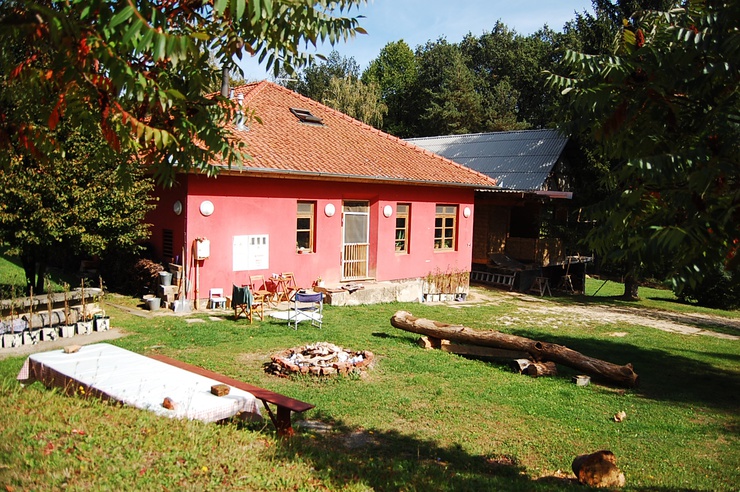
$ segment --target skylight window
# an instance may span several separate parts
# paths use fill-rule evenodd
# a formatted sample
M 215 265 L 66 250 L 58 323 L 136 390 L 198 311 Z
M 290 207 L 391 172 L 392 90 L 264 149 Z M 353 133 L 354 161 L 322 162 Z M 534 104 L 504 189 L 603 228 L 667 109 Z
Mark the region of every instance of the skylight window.
M 301 122 L 319 125 L 323 125 L 323 119 L 312 114 L 309 110 L 297 108 L 290 108 L 290 110 Z

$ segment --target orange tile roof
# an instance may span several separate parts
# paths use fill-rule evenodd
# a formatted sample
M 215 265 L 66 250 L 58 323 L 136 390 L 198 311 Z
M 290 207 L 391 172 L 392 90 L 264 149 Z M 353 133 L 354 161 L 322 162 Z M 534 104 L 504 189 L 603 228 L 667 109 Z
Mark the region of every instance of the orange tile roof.
M 268 175 L 284 177 L 318 178 L 327 180 L 400 182 L 461 187 L 490 188 L 496 185 L 495 180 L 417 146 L 385 133 L 326 106 L 271 82 L 263 81 L 234 88 L 233 99 L 243 95 L 246 112 L 253 111 L 263 122 L 252 121 L 247 129 L 241 131 L 234 125 L 229 126 L 234 135 L 247 143 L 247 150 L 253 159 L 245 162 L 243 170 L 252 175 Z M 323 120 L 323 125 L 303 123 L 291 112 L 290 108 L 305 109 Z

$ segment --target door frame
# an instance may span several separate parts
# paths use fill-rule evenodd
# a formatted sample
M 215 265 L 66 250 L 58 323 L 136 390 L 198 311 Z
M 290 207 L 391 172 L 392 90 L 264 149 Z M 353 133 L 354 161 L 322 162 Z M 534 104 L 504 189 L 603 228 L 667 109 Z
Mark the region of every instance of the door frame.
M 342 281 L 363 280 L 368 278 L 369 267 L 370 237 L 370 204 L 368 200 L 344 200 L 342 206 L 342 263 L 341 267 L 342 277 Z M 346 221 L 355 217 L 365 217 L 366 226 L 364 232 L 365 238 L 365 242 L 358 242 L 348 243 L 346 235 Z M 356 206 L 364 205 L 365 210 L 360 212 L 356 211 L 347 211 L 348 204 L 352 204 Z

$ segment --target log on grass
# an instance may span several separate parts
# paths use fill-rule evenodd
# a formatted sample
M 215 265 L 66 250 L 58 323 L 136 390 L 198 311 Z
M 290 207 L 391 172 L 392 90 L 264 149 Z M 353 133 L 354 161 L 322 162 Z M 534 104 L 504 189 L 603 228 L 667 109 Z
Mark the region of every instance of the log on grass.
M 509 364 L 509 365 L 513 371 L 521 374 L 525 373 L 529 365 L 533 363 L 530 359 L 524 358 L 513 359 Z
M 558 371 L 555 363 L 551 361 L 545 362 L 534 362 L 528 365 L 526 369 L 526 374 L 532 377 L 553 376 L 557 375 Z
M 535 362 L 550 361 L 571 367 L 597 378 L 622 386 L 633 387 L 638 384 L 638 375 L 634 372 L 631 364 L 620 366 L 598 359 L 586 356 L 564 346 L 503 333 L 494 330 L 488 331 L 477 331 L 461 325 L 452 325 L 422 318 L 417 318 L 405 311 L 398 311 L 391 318 L 391 325 L 397 328 L 419 334 L 460 343 L 493 347 L 526 352 Z
M 518 358 L 524 358 L 529 357 L 527 353 L 520 351 L 515 351 L 492 347 L 486 347 L 479 345 L 462 344 L 452 341 L 434 338 L 435 337 L 421 336 L 417 342 L 420 347 L 427 349 L 437 349 L 458 355 L 487 359 L 497 359 L 508 360 Z

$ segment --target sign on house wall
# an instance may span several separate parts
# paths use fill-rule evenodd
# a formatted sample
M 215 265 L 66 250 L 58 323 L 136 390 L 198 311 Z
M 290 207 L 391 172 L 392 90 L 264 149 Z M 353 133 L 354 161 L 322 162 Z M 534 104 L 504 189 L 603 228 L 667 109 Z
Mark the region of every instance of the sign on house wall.
M 269 269 L 269 235 L 265 234 L 261 235 L 248 235 L 234 236 L 233 241 L 233 271 L 244 271 Z

